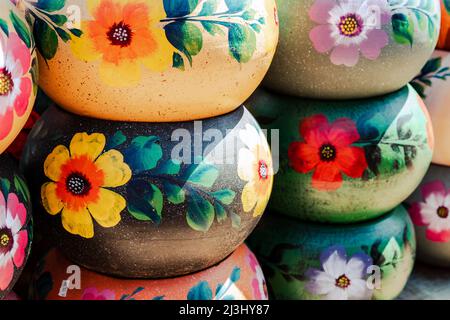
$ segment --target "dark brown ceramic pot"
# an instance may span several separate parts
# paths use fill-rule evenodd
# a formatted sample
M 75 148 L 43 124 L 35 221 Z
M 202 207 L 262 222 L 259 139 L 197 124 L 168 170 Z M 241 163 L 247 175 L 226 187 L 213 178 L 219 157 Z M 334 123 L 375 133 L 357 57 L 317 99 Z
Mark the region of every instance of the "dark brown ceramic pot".
M 141 278 L 158 278 L 182 275 L 206 268 L 222 260 L 241 244 L 256 225 L 267 204 L 272 188 L 272 162 L 267 140 L 251 114 L 243 107 L 223 116 L 195 122 L 165 123 L 146 123 L 112 122 L 77 116 L 51 106 L 43 115 L 31 133 L 22 158 L 22 165 L 28 175 L 33 177 L 32 188 L 38 210 L 38 223 L 49 226 L 49 235 L 68 258 L 85 267 L 101 272 L 118 276 Z

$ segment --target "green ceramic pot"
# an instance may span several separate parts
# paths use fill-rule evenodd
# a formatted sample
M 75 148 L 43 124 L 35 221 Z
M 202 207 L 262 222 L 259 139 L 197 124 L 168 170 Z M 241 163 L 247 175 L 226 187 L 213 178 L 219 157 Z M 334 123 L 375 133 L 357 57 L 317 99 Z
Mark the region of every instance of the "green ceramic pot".
M 363 0 L 355 1 L 333 0 L 277 0 L 280 23 L 280 40 L 276 55 L 265 81 L 265 85 L 282 93 L 312 98 L 329 99 L 343 99 L 369 97 L 390 93 L 407 84 L 420 70 L 432 53 L 437 43 L 440 25 L 440 0 Z
M 372 99 L 345 101 L 310 100 L 278 95 L 264 90 L 259 90 L 246 104 L 259 121 L 263 128 L 279 130 L 279 148 L 272 138 L 272 149 L 275 159 L 279 159 L 279 167 L 274 161 L 274 166 L 276 175 L 270 205 L 271 210 L 298 218 L 323 222 L 348 223 L 374 218 L 394 208 L 413 192 L 425 174 L 431 161 L 433 145 L 433 132 L 427 111 L 422 101 L 412 87 L 408 86 L 392 94 Z M 269 136 L 275 136 L 273 130 Z
M 270 299 L 329 299 L 334 300 L 357 299 L 392 299 L 398 296 L 404 287 L 412 270 L 415 256 L 415 243 L 414 228 L 406 210 L 400 206 L 388 214 L 373 221 L 349 225 L 327 225 L 303 222 L 290 218 L 267 214 L 247 242 L 257 256 L 262 265 L 268 286 Z

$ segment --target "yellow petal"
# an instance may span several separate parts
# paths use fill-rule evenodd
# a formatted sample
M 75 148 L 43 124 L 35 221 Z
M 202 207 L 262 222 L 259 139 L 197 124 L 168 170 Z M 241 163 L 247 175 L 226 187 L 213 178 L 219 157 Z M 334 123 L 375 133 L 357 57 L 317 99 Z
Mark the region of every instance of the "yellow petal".
M 100 64 L 99 71 L 100 77 L 104 83 L 110 86 L 115 87 L 129 87 L 137 85 L 141 79 L 141 67 L 138 60 L 134 61 L 123 60 L 118 64 L 109 63 L 104 61 Z
M 93 221 L 87 209 L 88 208 L 82 208 L 78 211 L 73 211 L 65 207 L 62 212 L 62 222 L 64 229 L 73 234 L 78 235 L 85 238 L 92 238 L 94 235 Z
M 247 212 L 251 211 L 255 206 L 257 201 L 257 197 L 253 183 L 247 183 L 244 187 L 241 198 L 243 206 L 244 211 Z
M 89 135 L 86 133 L 78 133 L 74 135 L 70 144 L 70 153 L 73 159 L 78 156 L 86 155 L 93 161 L 99 156 L 105 147 L 106 139 L 104 135 L 99 133 L 96 133 Z
M 99 195 L 99 200 L 95 203 L 90 203 L 88 206 L 89 211 L 97 223 L 106 228 L 113 227 L 119 223 L 121 219 L 120 213 L 124 210 L 126 206 L 126 202 L 124 198 L 120 195 L 114 192 L 104 188 L 100 188 Z
M 177 50 L 169 43 L 166 37 L 164 30 L 159 26 L 154 26 L 152 32 L 156 45 L 155 51 L 154 51 L 149 55 L 141 60 L 145 67 L 153 71 L 161 72 L 167 70 L 172 65 L 173 61 L 173 52 Z
M 253 217 L 257 217 L 263 214 L 267 205 L 269 198 L 268 200 L 268 196 L 267 198 L 262 198 L 258 199 L 254 210 L 253 213 Z
M 67 148 L 62 145 L 58 145 L 60 146 L 55 147 L 51 154 L 48 155 L 44 163 L 44 172 L 46 176 L 50 179 L 54 181 L 59 181 L 61 173 L 61 168 L 70 158 L 69 152 Z
M 80 59 L 80 60 L 89 62 L 98 60 L 102 57 L 102 53 L 96 50 L 93 42 L 90 37 L 86 33 L 88 29 L 87 22 L 82 22 L 81 26 L 81 30 L 85 32 L 81 37 L 72 37 L 70 42 L 72 51 L 76 58 Z
M 57 187 L 56 183 L 50 182 L 49 183 L 45 183 L 41 188 L 41 195 L 42 203 L 45 209 L 49 214 L 54 215 L 58 214 L 62 210 L 64 206 L 63 202 L 59 199 L 56 193 L 56 189 Z
M 121 186 L 127 183 L 131 178 L 132 173 L 130 168 L 124 161 L 124 157 L 119 151 L 115 150 L 110 150 L 99 157 L 95 163 L 104 173 L 104 180 L 103 187 L 116 187 Z

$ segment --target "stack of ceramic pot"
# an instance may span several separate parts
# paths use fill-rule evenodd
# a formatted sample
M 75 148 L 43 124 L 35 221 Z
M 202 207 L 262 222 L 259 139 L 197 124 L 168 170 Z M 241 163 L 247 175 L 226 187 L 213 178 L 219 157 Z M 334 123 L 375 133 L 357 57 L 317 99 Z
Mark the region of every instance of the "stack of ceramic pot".
M 259 221 L 269 199 L 273 180 L 272 159 L 266 138 L 253 116 L 241 105 L 260 84 L 272 60 L 278 40 L 277 12 L 274 0 L 170 0 L 94 0 L 33 1 L 16 1 L 34 30 L 40 68 L 40 87 L 59 107 L 52 106 L 46 110 L 30 134 L 21 163 L 27 175 L 33 178 L 31 186 L 35 201 L 37 230 L 58 247 L 49 252 L 35 271 L 34 297 L 54 299 L 266 299 L 264 277 L 256 259 L 243 242 Z M 66 273 L 72 263 L 81 267 L 75 274 Z
M 422 183 L 405 203 L 408 209 L 416 229 L 418 259 L 426 263 L 441 266 L 450 267 L 450 153 L 449 143 L 450 139 L 450 55 L 450 38 L 449 34 L 450 22 L 450 7 L 448 1 L 442 1 L 442 19 L 440 39 L 436 50 L 431 58 L 411 83 L 425 100 L 432 119 L 435 136 L 435 147 L 432 164 Z
M 414 228 L 407 212 L 400 204 L 415 190 L 429 167 L 433 149 L 433 134 L 429 116 L 421 98 L 408 82 L 414 77 L 430 57 L 437 42 L 440 20 L 439 1 L 343 0 L 279 0 L 278 5 L 280 24 L 280 43 L 274 61 L 262 88 L 246 103 L 264 128 L 279 129 L 279 149 L 272 140 L 272 151 L 280 160 L 274 167 L 276 175 L 269 211 L 248 241 L 263 266 L 271 297 L 277 299 L 393 299 L 401 292 L 412 270 L 415 254 Z
M 25 124 L 30 115 L 36 95 L 37 85 L 37 62 L 33 49 L 33 42 L 30 29 L 26 27 L 25 19 L 12 3 L 3 0 L 0 4 L 0 299 L 11 299 L 14 295 L 12 289 L 22 272 L 28 257 L 32 240 L 32 226 L 30 193 L 23 177 L 20 173 L 18 163 L 6 152 Z

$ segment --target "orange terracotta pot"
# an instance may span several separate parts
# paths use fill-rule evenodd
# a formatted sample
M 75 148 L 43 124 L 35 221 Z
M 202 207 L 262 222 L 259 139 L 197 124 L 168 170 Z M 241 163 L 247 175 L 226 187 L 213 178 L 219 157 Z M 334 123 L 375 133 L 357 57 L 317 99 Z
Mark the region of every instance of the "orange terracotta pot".
M 438 49 L 450 50 L 450 1 L 446 0 L 441 0 L 442 15 L 441 16 L 441 28 L 439 40 L 437 46 Z
M 202 271 L 186 276 L 156 280 L 130 280 L 108 277 L 74 265 L 55 249 L 51 250 L 37 268 L 32 286 L 32 299 L 59 300 L 222 300 L 226 299 L 239 300 L 267 300 L 267 293 L 265 281 L 261 268 L 253 253 L 245 245 L 241 245 L 237 250 L 226 259 L 217 265 Z M 68 285 L 66 290 L 63 284 L 64 280 L 68 280 Z M 78 284 L 79 288 L 70 288 Z

